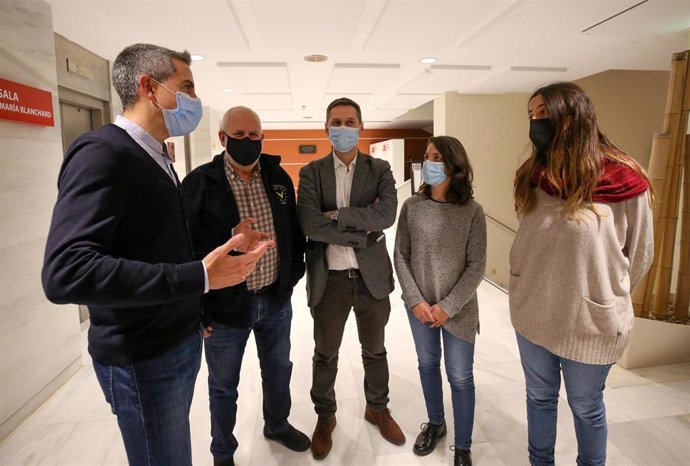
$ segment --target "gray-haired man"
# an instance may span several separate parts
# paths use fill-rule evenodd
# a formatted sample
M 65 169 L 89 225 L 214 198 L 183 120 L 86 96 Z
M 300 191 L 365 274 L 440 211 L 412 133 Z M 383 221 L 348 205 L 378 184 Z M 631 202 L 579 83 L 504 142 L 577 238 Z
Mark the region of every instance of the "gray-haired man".
M 80 136 L 67 151 L 59 176 L 58 195 L 47 243 L 42 279 L 45 293 L 52 302 L 86 304 L 90 309 L 89 348 L 98 381 L 117 419 L 130 465 L 191 465 L 189 413 L 201 353 L 200 298 L 206 291 L 234 285 L 245 280 L 272 241 L 259 241 L 261 234 L 237 235 L 199 260 L 194 261 L 181 187 L 162 142 L 168 137 L 190 133 L 201 119 L 201 104 L 195 95 L 189 55 L 145 43 L 124 48 L 113 64 L 113 84 L 122 101 L 125 113 L 116 122 Z M 228 256 L 229 251 L 251 249 L 242 256 Z

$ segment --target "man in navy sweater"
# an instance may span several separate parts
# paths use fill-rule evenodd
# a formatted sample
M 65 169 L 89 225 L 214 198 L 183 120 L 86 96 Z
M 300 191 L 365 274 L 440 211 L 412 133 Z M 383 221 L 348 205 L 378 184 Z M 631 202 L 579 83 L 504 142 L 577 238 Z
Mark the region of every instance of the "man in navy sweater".
M 112 67 L 113 84 L 122 101 L 124 113 L 116 122 L 80 136 L 69 148 L 59 174 L 57 199 L 47 242 L 42 278 L 45 295 L 55 303 L 87 304 L 90 312 L 89 347 L 97 377 L 119 425 L 130 465 L 191 465 L 189 413 L 201 353 L 200 302 L 204 292 L 242 283 L 254 269 L 258 260 L 273 243 L 258 233 L 239 234 L 207 254 L 202 260 L 194 260 L 184 201 L 179 182 L 162 143 L 166 138 L 190 133 L 201 119 L 201 102 L 195 96 L 190 54 L 147 44 L 136 44 L 121 51 Z M 245 251 L 244 255 L 228 255 L 232 250 Z

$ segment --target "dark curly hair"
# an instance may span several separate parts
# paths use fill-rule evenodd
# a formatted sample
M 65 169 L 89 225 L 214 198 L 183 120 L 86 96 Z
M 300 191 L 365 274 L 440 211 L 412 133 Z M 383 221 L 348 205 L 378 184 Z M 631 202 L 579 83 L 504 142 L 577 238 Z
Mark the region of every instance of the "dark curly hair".
M 447 201 L 454 204 L 463 205 L 473 199 L 473 189 L 472 185 L 473 177 L 473 171 L 465 149 L 458 139 L 450 136 L 434 136 L 429 138 L 428 144 L 433 144 L 443 158 L 443 162 L 450 178 L 450 183 L 445 194 Z M 427 197 L 431 199 L 431 186 L 423 183 L 419 190 Z

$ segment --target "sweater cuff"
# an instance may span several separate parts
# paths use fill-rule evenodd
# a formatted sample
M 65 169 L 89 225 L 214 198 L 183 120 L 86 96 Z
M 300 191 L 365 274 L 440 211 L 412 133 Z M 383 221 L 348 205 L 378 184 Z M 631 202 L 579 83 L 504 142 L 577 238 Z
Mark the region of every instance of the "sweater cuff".
M 204 293 L 206 288 L 206 274 L 205 267 L 202 261 L 196 261 L 178 265 L 178 291 L 183 295 L 200 295 Z
M 459 311 L 453 304 L 451 300 L 447 297 L 437 303 L 449 317 L 450 318 L 454 317 Z

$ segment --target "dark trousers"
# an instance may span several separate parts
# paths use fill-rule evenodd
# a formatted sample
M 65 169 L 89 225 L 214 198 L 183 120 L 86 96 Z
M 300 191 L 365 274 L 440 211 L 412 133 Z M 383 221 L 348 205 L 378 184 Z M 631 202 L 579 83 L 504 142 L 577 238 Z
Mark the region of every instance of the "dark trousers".
M 314 321 L 314 333 L 315 347 L 313 359 L 313 378 L 311 396 L 316 412 L 319 416 L 332 416 L 336 411 L 336 397 L 334 387 L 337 373 L 338 355 L 346 323 L 351 309 L 354 309 L 361 348 L 364 373 L 364 390 L 367 404 L 374 409 L 384 409 L 388 402 L 388 385 L 389 375 L 386 350 L 384 345 L 385 329 L 390 313 L 390 302 L 388 297 L 380 300 L 373 297 L 361 277 L 349 278 L 346 273 L 330 271 L 322 300 L 311 310 Z

